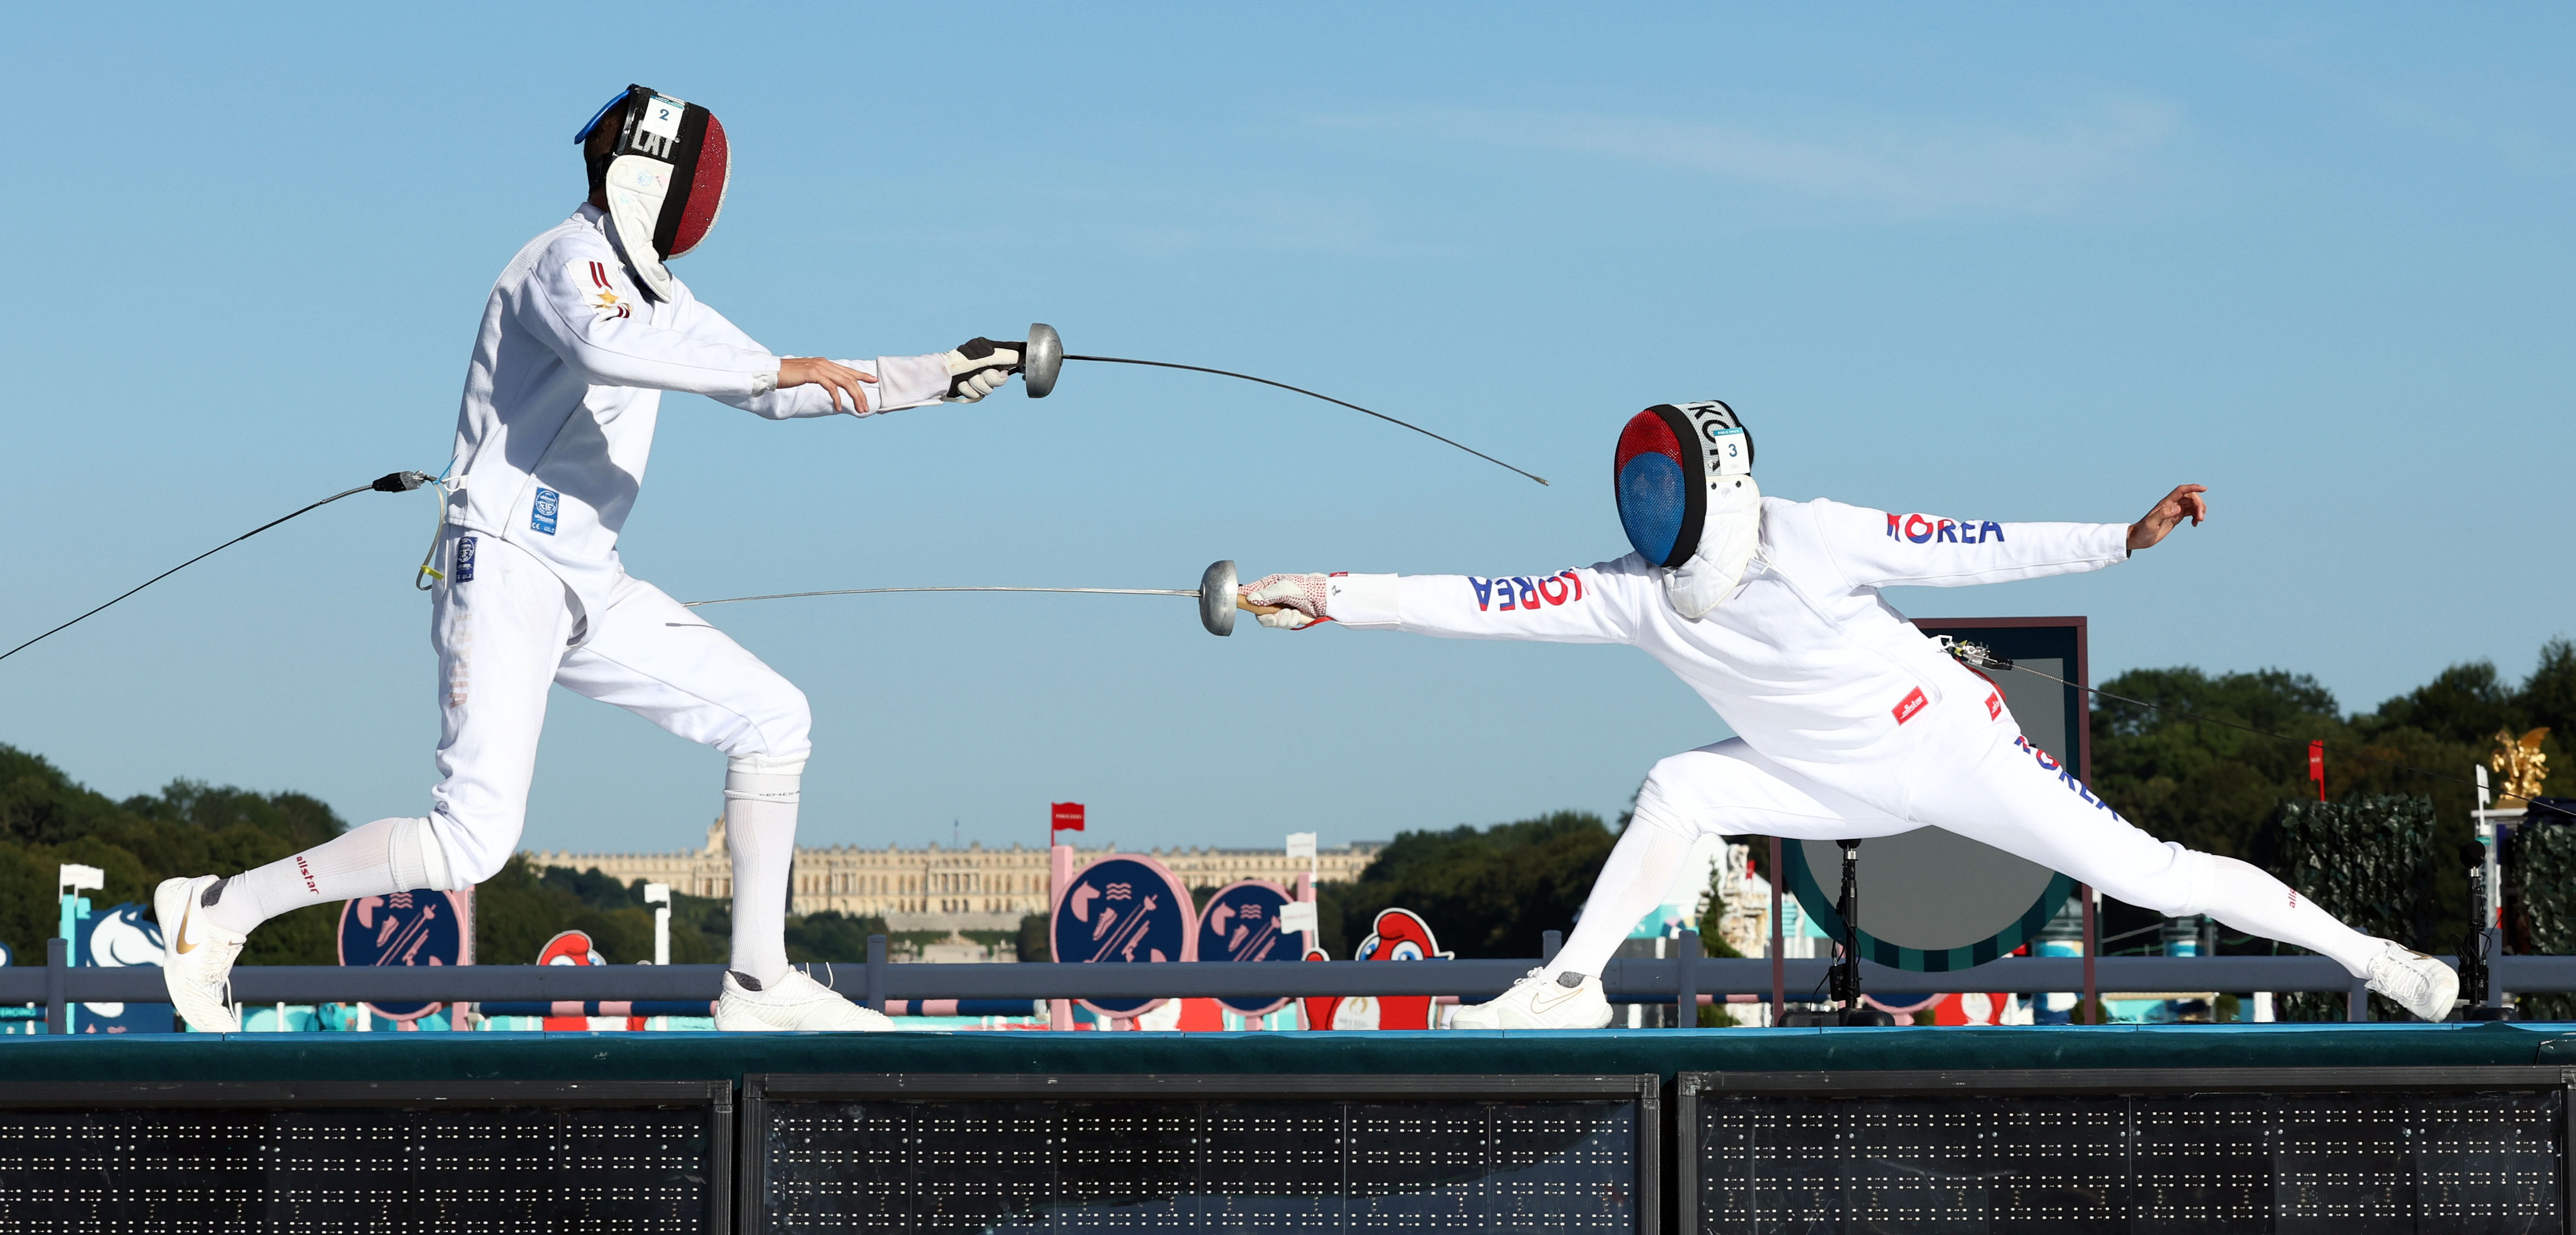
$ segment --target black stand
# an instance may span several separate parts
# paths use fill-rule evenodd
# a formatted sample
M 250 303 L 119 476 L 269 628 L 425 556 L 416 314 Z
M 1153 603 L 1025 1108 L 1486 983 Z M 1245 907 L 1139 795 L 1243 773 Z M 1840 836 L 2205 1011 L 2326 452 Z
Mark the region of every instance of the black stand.
M 1781 1022 L 1789 1027 L 1848 1026 L 1892 1027 L 1896 1022 L 1889 1013 L 1863 1003 L 1859 968 L 1857 866 L 1858 839 L 1837 841 L 1842 850 L 1841 877 L 1837 911 L 1843 922 L 1843 937 L 1839 942 L 1839 955 L 1830 972 L 1828 984 L 1830 998 L 1836 1006 L 1832 1010 L 1791 1012 Z
M 2468 868 L 2469 924 L 2459 946 L 2459 977 L 2467 1005 L 2459 1015 L 2464 1022 L 2510 1021 L 2511 1009 L 2489 1005 L 2489 953 L 2493 932 L 2489 930 L 2489 897 L 2485 882 L 2485 848 L 2474 840 L 2463 845 L 2459 855 Z
M 1858 840 L 1837 841 L 1842 853 L 1837 910 L 1845 929 L 1839 956 L 1830 974 L 1830 998 L 1846 1015 L 1860 1005 L 1861 987 L 1858 968 L 1857 887 L 1856 877 Z

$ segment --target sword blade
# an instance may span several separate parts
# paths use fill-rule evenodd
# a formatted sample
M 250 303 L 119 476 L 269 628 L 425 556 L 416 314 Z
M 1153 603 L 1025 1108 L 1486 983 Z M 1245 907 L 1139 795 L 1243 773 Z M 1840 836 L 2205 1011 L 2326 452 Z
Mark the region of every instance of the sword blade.
M 1154 589 L 996 586 L 911 586 L 828 590 L 759 595 L 685 602 L 684 607 L 700 607 L 749 601 L 865 594 L 956 592 L 997 592 L 1174 596 L 1196 598 L 1201 595 L 1200 589 Z

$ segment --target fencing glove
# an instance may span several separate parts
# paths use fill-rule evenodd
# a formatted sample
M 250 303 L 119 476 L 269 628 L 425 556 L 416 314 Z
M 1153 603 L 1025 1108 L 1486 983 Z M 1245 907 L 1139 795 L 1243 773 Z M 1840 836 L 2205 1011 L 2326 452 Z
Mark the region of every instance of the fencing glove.
M 945 355 L 951 380 L 943 402 L 975 402 L 1000 387 L 1010 375 L 1021 372 L 1024 344 L 998 342 L 978 336 Z
M 1241 589 L 1242 598 L 1253 605 L 1280 606 L 1277 612 L 1258 614 L 1256 619 L 1264 626 L 1281 629 L 1298 630 L 1329 619 L 1326 610 L 1329 585 L 1327 576 L 1320 574 L 1271 574 Z

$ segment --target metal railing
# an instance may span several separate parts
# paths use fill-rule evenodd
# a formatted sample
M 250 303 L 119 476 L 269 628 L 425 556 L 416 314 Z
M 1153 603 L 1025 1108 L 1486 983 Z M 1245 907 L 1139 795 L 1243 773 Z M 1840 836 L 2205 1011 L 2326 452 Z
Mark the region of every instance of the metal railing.
M 1534 958 L 1389 963 L 1369 961 L 1251 963 L 1073 964 L 1069 963 L 901 964 L 889 962 L 883 936 L 875 936 L 866 962 L 807 964 L 811 976 L 857 1001 L 882 1010 L 888 1002 L 1088 999 L 1440 995 L 1475 1003 L 1500 993 L 1540 961 Z M 549 1004 L 707 1002 L 720 994 L 723 965 L 520 966 L 475 965 L 448 967 L 239 966 L 233 972 L 233 995 L 240 1003 L 427 1002 Z M 2094 987 L 2107 997 L 2126 992 L 2345 991 L 2357 1010 L 2361 985 L 2327 957 L 2096 957 Z M 1684 932 L 1676 958 L 1611 960 L 1601 977 L 1612 1002 L 1689 1005 L 1774 992 L 1772 960 L 1701 957 L 1697 934 Z M 50 940 L 45 967 L 0 968 L 0 1004 L 47 1004 L 49 1029 L 59 1032 L 63 1010 L 78 1002 L 166 1002 L 160 969 L 70 967 L 62 940 Z M 1878 995 L 2077 992 L 2085 989 L 2082 957 L 2011 957 L 1960 971 L 1918 973 L 1862 962 L 1863 990 Z M 2515 992 L 2576 992 L 2576 956 L 2504 956 L 2492 962 L 2493 986 Z M 1787 959 L 1784 995 L 1789 1002 L 1820 1002 L 1830 960 Z

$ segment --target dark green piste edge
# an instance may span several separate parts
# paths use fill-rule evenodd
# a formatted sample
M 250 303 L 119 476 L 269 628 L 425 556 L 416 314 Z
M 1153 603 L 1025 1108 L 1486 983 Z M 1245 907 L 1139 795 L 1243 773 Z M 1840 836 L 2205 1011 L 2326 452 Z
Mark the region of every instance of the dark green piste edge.
M 1677 1071 L 1754 1071 L 2509 1066 L 2576 1062 L 2576 1025 L 2305 1025 L 1975 1029 L 1663 1030 L 1562 1033 L 1256 1033 L 1208 1034 L 983 1032 L 844 1034 L 574 1033 L 283 1034 L 20 1037 L 0 1039 L 0 1081 L 127 1081 L 732 1079 L 751 1073 L 1660 1074 L 1669 1080 Z

